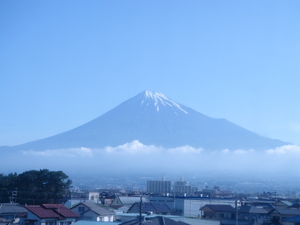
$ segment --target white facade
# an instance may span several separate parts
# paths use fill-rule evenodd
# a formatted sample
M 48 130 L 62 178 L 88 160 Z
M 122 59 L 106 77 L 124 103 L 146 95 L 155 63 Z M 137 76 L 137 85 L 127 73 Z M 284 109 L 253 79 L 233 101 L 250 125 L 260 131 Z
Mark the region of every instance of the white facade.
M 167 181 L 164 180 L 160 181 L 147 181 L 147 192 L 157 194 L 164 194 L 166 195 L 170 193 L 171 191 L 171 181 Z
M 156 203 L 154 202 L 162 203 L 166 204 L 169 208 L 180 213 L 182 216 L 187 217 L 200 217 L 201 215 L 200 208 L 208 204 L 218 204 L 222 205 L 226 204 L 235 207 L 235 199 L 210 198 L 188 198 L 156 197 L 150 197 L 150 202 Z
M 106 209 L 102 209 L 101 206 L 97 206 L 96 204 L 91 205 L 90 203 L 81 203 L 79 204 L 71 209 L 71 210 L 79 215 L 80 215 L 80 220 L 96 221 L 107 222 L 113 222 L 114 220 L 114 212 L 108 212 L 110 211 Z M 92 207 L 90 207 L 87 205 L 85 204 L 88 204 Z
M 96 201 L 94 202 L 99 203 L 99 193 L 97 192 L 89 192 L 88 199 L 91 201 Z

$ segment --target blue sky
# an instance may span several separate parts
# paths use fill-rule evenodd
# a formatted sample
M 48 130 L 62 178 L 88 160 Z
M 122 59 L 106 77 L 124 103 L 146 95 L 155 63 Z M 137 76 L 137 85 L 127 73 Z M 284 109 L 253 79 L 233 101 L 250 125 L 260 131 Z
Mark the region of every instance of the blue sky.
M 214 118 L 225 118 L 234 123 L 264 136 L 300 144 L 300 28 L 299 1 L 179 1 L 175 0 L 169 1 L 154 0 L 144 1 L 66 1 L 11 1 L 0 1 L 0 102 L 1 106 L 0 119 L 0 145 L 16 145 L 61 133 L 83 124 L 101 115 L 126 100 L 145 90 L 161 92 L 176 101 Z

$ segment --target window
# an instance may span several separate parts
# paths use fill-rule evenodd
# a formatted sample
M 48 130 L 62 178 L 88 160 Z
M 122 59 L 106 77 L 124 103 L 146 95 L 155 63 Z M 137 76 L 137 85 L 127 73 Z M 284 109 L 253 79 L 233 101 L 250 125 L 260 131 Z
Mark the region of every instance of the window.
M 26 220 L 24 224 L 27 225 L 35 225 L 35 221 L 33 220 Z
M 85 211 L 85 207 L 81 207 L 83 206 L 79 207 L 78 208 L 78 212 L 84 212 Z
M 50 220 L 46 221 L 45 225 L 56 225 L 56 221 L 54 220 Z
M 4 217 L 4 220 L 10 221 L 8 220 L 13 220 L 14 218 L 14 216 L 12 215 L 4 215 L 3 219 Z

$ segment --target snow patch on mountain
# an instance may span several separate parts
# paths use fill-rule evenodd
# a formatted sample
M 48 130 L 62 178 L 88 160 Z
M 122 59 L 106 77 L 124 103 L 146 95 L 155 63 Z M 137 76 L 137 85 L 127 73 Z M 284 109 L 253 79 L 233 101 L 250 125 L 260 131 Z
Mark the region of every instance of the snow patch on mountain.
M 145 99 L 143 99 L 141 103 L 142 105 L 144 104 L 146 100 L 151 100 L 155 103 L 153 103 L 156 108 L 157 111 L 161 110 L 160 109 L 160 105 L 172 107 L 174 107 L 180 110 L 186 114 L 188 114 L 188 112 L 182 108 L 179 104 L 170 99 L 163 94 L 161 93 L 150 91 L 145 91 Z M 147 105 L 150 103 L 146 103 Z

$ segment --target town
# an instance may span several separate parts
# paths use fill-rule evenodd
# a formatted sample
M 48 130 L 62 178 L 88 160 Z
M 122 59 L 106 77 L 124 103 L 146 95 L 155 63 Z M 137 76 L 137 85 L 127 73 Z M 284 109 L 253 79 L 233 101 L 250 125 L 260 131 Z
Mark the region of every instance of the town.
M 300 221 L 300 212 L 299 193 L 285 194 L 273 191 L 265 191 L 260 193 L 256 193 L 235 192 L 231 190 L 224 190 L 218 186 L 211 186 L 206 185 L 202 188 L 192 186 L 183 176 L 178 180 L 168 180 L 165 176 L 158 180 L 143 180 L 145 189 L 131 188 L 130 189 L 113 187 L 109 188 L 83 188 L 76 185 L 70 187 L 69 194 L 65 198 L 61 198 L 58 202 L 50 203 L 46 199 L 44 201 L 32 201 L 39 204 L 21 204 L 20 190 L 14 189 L 9 192 L 9 198 L 2 197 L 0 208 L 0 225 L 69 225 L 74 223 L 74 225 L 110 225 L 128 225 L 150 223 L 160 225 L 171 225 L 175 224 L 182 225 L 190 224 L 225 225 L 298 225 Z M 38 171 L 28 171 L 32 176 L 34 172 L 47 174 L 52 172 L 47 170 L 42 170 Z M 63 173 L 53 173 L 59 175 L 63 178 Z M 25 201 L 29 202 L 32 200 L 28 199 Z

